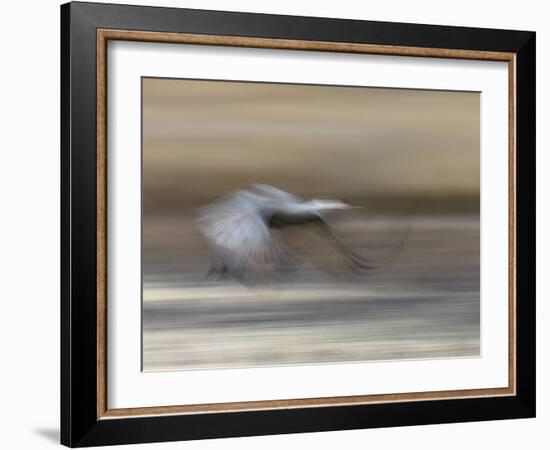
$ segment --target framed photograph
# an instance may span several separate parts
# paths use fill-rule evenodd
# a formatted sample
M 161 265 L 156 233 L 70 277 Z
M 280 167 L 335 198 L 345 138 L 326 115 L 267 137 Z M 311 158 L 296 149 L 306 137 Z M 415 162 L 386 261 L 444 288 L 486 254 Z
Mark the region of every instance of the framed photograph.
M 535 32 L 71 2 L 61 6 L 61 175 L 62 228 L 61 369 L 61 442 L 70 447 L 535 417 Z

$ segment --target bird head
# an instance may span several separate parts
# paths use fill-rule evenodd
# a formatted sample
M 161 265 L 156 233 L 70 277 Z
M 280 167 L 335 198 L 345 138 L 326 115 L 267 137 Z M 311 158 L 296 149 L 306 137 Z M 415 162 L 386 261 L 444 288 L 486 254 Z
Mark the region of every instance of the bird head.
M 319 210 L 332 210 L 351 209 L 355 207 L 345 202 L 339 200 L 319 199 L 315 199 L 310 202 Z

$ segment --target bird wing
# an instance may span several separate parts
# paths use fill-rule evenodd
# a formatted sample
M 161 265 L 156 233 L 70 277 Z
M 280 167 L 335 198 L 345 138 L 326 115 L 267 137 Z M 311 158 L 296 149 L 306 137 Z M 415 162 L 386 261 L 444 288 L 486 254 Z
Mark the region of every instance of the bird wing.
M 303 199 L 287 192 L 281 190 L 272 186 L 261 184 L 253 184 L 239 192 L 244 193 L 249 193 L 256 197 L 258 201 L 263 203 L 267 202 L 286 203 L 295 203 L 302 202 Z
M 318 235 L 322 238 L 338 251 L 349 268 L 355 271 L 366 275 L 370 275 L 378 271 L 394 261 L 400 254 L 409 238 L 416 212 L 415 211 L 401 232 L 401 236 L 386 248 L 386 256 L 373 258 L 358 253 L 350 248 L 335 231 L 327 216 L 321 215 L 319 220 L 314 223 L 314 228 Z
M 281 264 L 284 252 L 282 246 L 272 235 L 262 216 L 260 208 L 263 199 L 257 198 L 248 191 L 240 191 L 224 199 L 200 209 L 197 224 L 207 239 L 212 251 L 220 258 L 229 272 L 240 279 L 250 275 L 258 277 L 264 276 L 276 270 Z
M 344 262 L 348 267 L 354 271 L 360 272 L 364 274 L 368 274 L 380 268 L 380 263 L 363 255 L 360 255 L 351 249 L 335 232 L 332 228 L 322 216 L 318 220 L 312 223 L 314 231 L 340 254 Z

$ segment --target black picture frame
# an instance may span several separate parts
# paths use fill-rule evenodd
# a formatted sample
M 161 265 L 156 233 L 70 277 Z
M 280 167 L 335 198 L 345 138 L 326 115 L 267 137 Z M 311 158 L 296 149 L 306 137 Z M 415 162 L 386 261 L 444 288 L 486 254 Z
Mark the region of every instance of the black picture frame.
M 535 83 L 535 36 L 533 32 L 259 14 L 73 2 L 61 6 L 61 443 L 71 447 L 321 431 L 535 417 Z M 509 396 L 295 408 L 115 418 L 97 418 L 98 397 L 97 268 L 97 109 L 96 58 L 98 29 L 130 30 L 295 40 L 515 53 L 516 57 L 516 125 L 515 129 L 516 167 L 516 394 Z

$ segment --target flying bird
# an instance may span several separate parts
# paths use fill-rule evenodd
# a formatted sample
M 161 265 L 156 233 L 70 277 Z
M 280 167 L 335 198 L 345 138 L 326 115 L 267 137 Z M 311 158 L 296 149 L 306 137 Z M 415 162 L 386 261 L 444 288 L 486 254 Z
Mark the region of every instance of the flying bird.
M 197 220 L 198 227 L 204 236 L 210 250 L 212 261 L 210 272 L 219 276 L 228 275 L 240 280 L 257 280 L 264 279 L 272 274 L 292 270 L 294 266 L 292 255 L 274 231 L 309 225 L 309 229 L 315 231 L 337 251 L 351 270 L 368 273 L 381 267 L 351 250 L 337 235 L 326 219 L 327 213 L 358 208 L 339 200 L 317 199 L 306 200 L 268 185 L 255 184 L 232 193 L 200 209 Z

